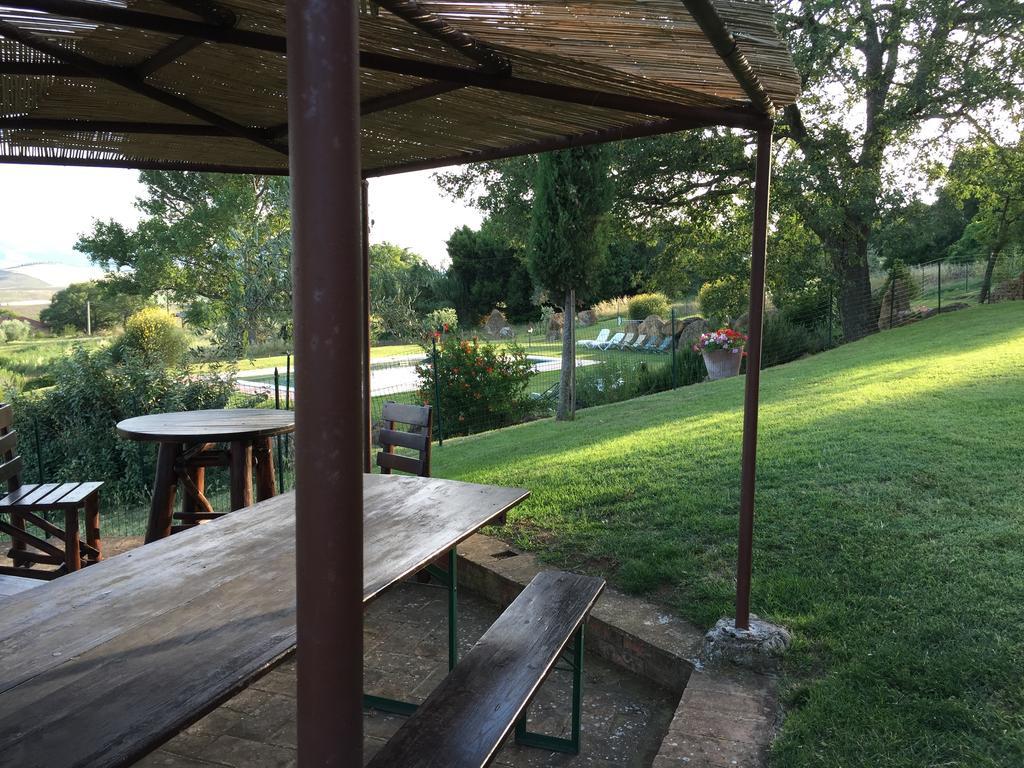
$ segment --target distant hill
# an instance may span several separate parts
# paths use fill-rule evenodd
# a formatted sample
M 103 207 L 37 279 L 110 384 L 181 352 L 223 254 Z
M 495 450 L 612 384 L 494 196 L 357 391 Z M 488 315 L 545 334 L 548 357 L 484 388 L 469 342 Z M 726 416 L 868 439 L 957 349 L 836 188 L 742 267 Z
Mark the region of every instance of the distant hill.
M 0 269 L 0 293 L 0 300 L 10 300 L 5 294 L 11 291 L 49 291 L 49 295 L 56 291 L 55 287 L 41 279 L 21 272 Z

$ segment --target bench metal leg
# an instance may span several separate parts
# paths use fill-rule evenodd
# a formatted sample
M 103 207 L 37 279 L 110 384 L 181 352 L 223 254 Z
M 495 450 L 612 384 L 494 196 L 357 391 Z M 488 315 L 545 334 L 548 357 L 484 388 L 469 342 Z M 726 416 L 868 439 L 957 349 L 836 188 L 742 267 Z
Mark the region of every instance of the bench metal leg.
M 517 744 L 553 751 L 574 754 L 578 754 L 580 750 L 581 713 L 583 673 L 584 628 L 582 624 L 575 633 L 570 664 L 573 676 L 571 729 L 569 738 L 556 737 L 527 731 L 527 712 L 525 711 L 515 725 L 515 740 Z
M 448 569 L 447 573 L 433 566 L 427 566 L 427 570 L 432 577 L 445 584 L 447 588 L 448 606 L 448 663 L 450 672 L 458 662 L 457 616 L 457 551 L 454 546 L 448 553 Z M 417 705 L 412 703 L 368 694 L 363 694 L 363 708 L 371 708 L 393 714 L 410 715 L 416 711 Z

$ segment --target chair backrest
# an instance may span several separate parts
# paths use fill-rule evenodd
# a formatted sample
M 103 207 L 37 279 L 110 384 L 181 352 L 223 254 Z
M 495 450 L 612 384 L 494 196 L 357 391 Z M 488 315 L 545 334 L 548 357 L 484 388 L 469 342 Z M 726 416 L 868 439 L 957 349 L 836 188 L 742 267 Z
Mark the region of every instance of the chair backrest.
M 617 346 L 624 347 L 630 345 L 635 337 L 635 333 L 627 333 L 625 337 Z
M 610 334 L 610 329 L 606 328 L 601 329 L 598 335 L 594 341 L 598 343 L 604 342 L 609 338 Z
M 607 342 L 607 345 L 615 345 L 622 341 L 625 335 L 623 332 L 618 332 Z
M 643 334 L 639 334 L 636 339 L 631 346 L 637 349 L 642 348 L 644 344 L 647 339 L 647 335 Z
M 671 346 L 673 338 L 670 334 L 663 339 L 661 344 L 658 349 L 661 351 L 666 351 Z
M 432 410 L 430 406 L 416 406 L 389 401 L 384 404 L 382 414 L 382 424 L 378 439 L 383 450 L 378 453 L 376 462 L 383 474 L 391 474 L 393 469 L 423 477 L 430 477 L 430 458 L 432 431 Z M 396 447 L 418 451 L 418 458 L 394 453 Z M 396 424 L 402 424 L 411 427 L 410 431 L 396 430 Z
M 13 428 L 13 410 L 11 404 L 0 404 L 0 463 L 0 483 L 6 483 L 8 491 L 13 491 L 21 486 L 21 474 L 23 470 L 23 461 L 21 456 L 17 454 L 18 433 Z

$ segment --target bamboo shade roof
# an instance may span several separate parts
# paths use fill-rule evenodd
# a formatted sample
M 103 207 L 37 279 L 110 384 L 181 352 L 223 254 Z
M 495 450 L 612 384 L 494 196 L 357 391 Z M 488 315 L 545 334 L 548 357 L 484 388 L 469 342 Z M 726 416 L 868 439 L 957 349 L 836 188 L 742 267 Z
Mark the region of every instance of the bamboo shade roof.
M 766 2 L 759 0 L 598 0 L 594 2 L 447 2 L 443 0 L 391 0 L 363 5 L 360 19 L 363 173 L 375 175 L 709 125 L 757 126 L 797 98 L 800 81 Z M 287 173 L 287 99 L 284 0 L 0 0 L 0 161 L 276 173 Z

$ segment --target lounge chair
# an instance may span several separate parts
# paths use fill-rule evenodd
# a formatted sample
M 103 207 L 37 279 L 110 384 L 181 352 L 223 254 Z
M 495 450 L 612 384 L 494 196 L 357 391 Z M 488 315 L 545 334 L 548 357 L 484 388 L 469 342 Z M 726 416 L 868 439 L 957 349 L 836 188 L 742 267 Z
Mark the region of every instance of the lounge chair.
M 611 329 L 603 328 L 595 339 L 587 339 L 579 340 L 576 344 L 589 348 L 596 348 L 609 339 Z
M 639 334 L 631 345 L 623 345 L 622 349 L 627 350 L 636 351 L 641 349 L 645 344 L 648 337 L 646 334 Z
M 613 345 L 617 345 L 622 341 L 625 336 L 621 331 L 612 336 L 609 340 L 599 344 L 595 344 L 594 347 L 603 350 L 607 350 Z
M 663 338 L 660 336 L 651 336 L 646 343 L 639 351 L 646 353 L 652 353 L 656 351 Z
M 673 339 L 674 338 L 670 335 L 664 338 L 661 343 L 654 351 L 657 353 L 667 353 L 670 351 Z
M 626 349 L 633 341 L 636 337 L 636 334 L 632 333 L 627 333 L 624 338 L 618 344 L 612 345 L 615 348 L 622 350 Z

